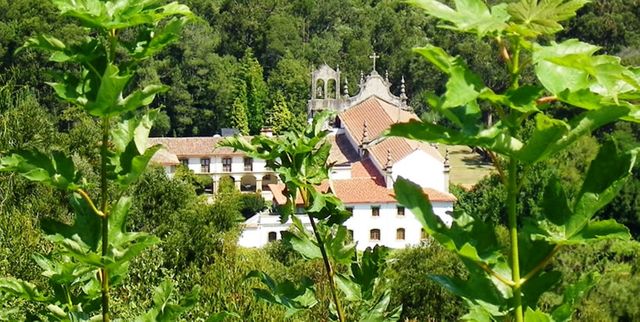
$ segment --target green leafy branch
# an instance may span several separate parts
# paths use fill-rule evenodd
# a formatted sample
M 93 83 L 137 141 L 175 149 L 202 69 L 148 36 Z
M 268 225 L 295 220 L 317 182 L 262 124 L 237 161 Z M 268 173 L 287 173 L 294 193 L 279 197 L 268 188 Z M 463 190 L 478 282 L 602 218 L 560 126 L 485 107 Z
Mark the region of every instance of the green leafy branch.
M 158 238 L 142 233 L 126 232 L 124 225 L 132 200 L 123 193 L 139 178 L 159 146 L 148 147 L 146 140 L 159 111 L 149 110 L 141 113 L 137 110 L 150 104 L 157 94 L 168 90 L 166 86 L 154 84 L 136 90 L 135 75 L 140 63 L 156 54 L 178 38 L 182 28 L 193 16 L 189 8 L 176 2 L 166 4 L 159 0 L 84 1 L 52 0 L 62 15 L 73 18 L 91 31 L 89 36 L 77 43 L 69 44 L 50 36 L 43 35 L 30 39 L 20 50 L 36 49 L 51 53 L 49 58 L 52 62 L 79 65 L 79 71 L 69 70 L 57 75 L 57 80 L 49 84 L 60 98 L 99 119 L 102 133 L 100 152 L 100 199 L 90 196 L 87 182 L 76 168 L 71 158 L 58 151 L 48 154 L 30 150 L 12 151 L 0 157 L 0 171 L 16 172 L 30 180 L 43 183 L 71 193 L 71 202 L 76 217 L 72 225 L 48 221 L 43 226 L 49 235 L 47 239 L 56 245 L 56 251 L 49 256 L 36 255 L 34 258 L 54 287 L 52 296 L 47 297 L 39 295 L 30 284 L 6 278 L 0 279 L 1 291 L 33 301 L 48 303 L 46 316 L 59 320 L 88 320 L 93 309 L 100 307 L 102 321 L 110 321 L 110 288 L 121 283 L 126 274 L 129 262 L 147 247 L 159 242 Z M 166 304 L 173 287 L 163 282 L 153 301 L 159 308 L 152 309 L 142 320 L 173 320 L 188 307 L 193 305 L 197 292 L 190 295 L 178 305 Z M 110 193 L 111 182 L 115 183 L 118 196 L 113 203 Z M 120 36 L 126 31 L 136 36 L 133 42 Z
M 630 238 L 627 228 L 612 221 L 592 221 L 594 214 L 612 200 L 630 174 L 639 149 L 623 151 L 613 142 L 606 142 L 591 165 L 578 195 L 570 201 L 558 181 L 550 180 L 543 197 L 544 218 L 518 218 L 517 199 L 530 166 L 543 161 L 565 149 L 581 137 L 605 125 L 621 120 L 640 122 L 640 109 L 637 105 L 640 81 L 637 69 L 621 65 L 619 57 L 597 54 L 598 47 L 574 39 L 543 45 L 537 42 L 538 37 L 552 35 L 562 30 L 562 22 L 574 16 L 576 11 L 589 2 L 585 0 L 524 0 L 489 7 L 481 0 L 455 1 L 455 9 L 435 0 L 417 0 L 412 3 L 444 22 L 443 27 L 495 40 L 497 56 L 502 58 L 511 77 L 510 86 L 501 94 L 483 84 L 481 77 L 472 72 L 460 57 L 452 57 L 441 48 L 431 45 L 414 50 L 449 77 L 443 95 L 429 94 L 428 104 L 451 122 L 449 126 L 414 121 L 393 125 L 387 134 L 417 140 L 479 147 L 488 151 L 507 190 L 506 205 L 508 218 L 509 248 L 508 258 L 502 255 L 492 225 L 477 220 L 474 215 L 456 212 L 453 224 L 448 228 L 432 213 L 431 206 L 416 186 L 402 178 L 397 181 L 395 187 L 399 202 L 413 211 L 429 233 L 439 242 L 460 256 L 470 272 L 469 281 L 459 281 L 440 276 L 432 277 L 470 304 L 470 313 L 464 318 L 477 320 L 512 314 L 516 320 L 563 321 L 569 319 L 576 296 L 594 284 L 596 277 L 578 285 L 581 290 L 565 296 L 566 303 L 549 315 L 538 310 L 536 306 L 539 296 L 561 279 L 558 273 L 545 271 L 545 267 L 563 245 L 586 243 L 605 238 Z M 568 120 L 553 118 L 551 103 L 577 108 L 578 112 Z M 483 124 L 480 103 L 492 105 L 499 120 L 492 125 Z M 523 68 L 531 66 L 539 82 L 525 85 L 520 84 Z M 533 132 L 524 137 L 520 129 L 526 121 L 534 124 Z

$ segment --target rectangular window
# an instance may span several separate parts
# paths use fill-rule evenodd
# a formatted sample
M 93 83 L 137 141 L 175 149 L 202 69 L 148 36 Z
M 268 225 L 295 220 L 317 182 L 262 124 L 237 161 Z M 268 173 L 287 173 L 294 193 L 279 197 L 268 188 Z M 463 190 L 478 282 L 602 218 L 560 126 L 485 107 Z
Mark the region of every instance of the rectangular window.
M 380 216 L 380 207 L 376 206 L 377 207 L 371 207 L 372 212 L 372 216 L 376 216 L 374 217 Z
M 188 167 L 188 159 L 179 159 L 179 161 L 184 167 Z
M 370 230 L 370 240 L 376 240 L 376 241 L 380 240 L 380 230 L 378 229 L 374 229 Z
M 232 158 L 231 158 L 225 157 L 227 158 L 222 158 L 223 172 L 231 172 Z
M 399 240 L 405 240 L 405 229 L 401 228 L 397 229 L 397 234 L 396 239 Z
M 249 157 L 245 157 L 244 160 L 244 171 L 253 171 L 253 159 Z
M 400 216 L 404 216 L 405 214 L 405 208 L 401 206 L 397 206 L 397 215 Z
M 199 161 L 201 161 L 201 172 L 204 173 L 209 173 L 210 171 L 210 159 L 206 158 L 203 158 Z

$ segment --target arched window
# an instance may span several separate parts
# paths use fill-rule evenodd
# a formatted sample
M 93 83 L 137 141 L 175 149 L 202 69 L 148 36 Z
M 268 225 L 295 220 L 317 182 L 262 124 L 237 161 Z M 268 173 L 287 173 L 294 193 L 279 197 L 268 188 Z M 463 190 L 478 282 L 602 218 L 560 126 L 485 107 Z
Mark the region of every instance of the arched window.
M 423 227 L 421 230 L 421 240 L 427 240 L 428 236 L 425 230 L 424 229 Z
M 373 229 L 371 230 L 370 231 L 370 240 L 380 240 L 381 238 L 380 230 L 378 229 Z
M 268 241 L 271 242 L 272 242 L 277 240 L 277 233 L 275 232 L 269 232 L 268 235 Z
M 403 228 L 398 228 L 396 232 L 396 239 L 399 240 L 405 240 L 405 229 Z

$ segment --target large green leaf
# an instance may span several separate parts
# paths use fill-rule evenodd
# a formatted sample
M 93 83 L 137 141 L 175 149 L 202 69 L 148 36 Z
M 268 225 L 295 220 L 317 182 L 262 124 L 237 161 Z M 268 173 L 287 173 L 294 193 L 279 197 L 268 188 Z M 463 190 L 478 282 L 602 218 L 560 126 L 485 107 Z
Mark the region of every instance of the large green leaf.
M 150 28 L 142 30 L 135 44 L 131 47 L 132 56 L 138 60 L 149 58 L 164 49 L 165 47 L 178 39 L 183 28 L 190 19 L 186 17 L 174 17 L 163 26 L 159 28 Z
M 364 322 L 393 322 L 398 321 L 402 312 L 402 305 L 391 309 L 389 309 L 389 305 L 391 301 L 391 290 L 387 289 L 370 305 L 360 310 L 359 315 L 359 321 Z
M 89 96 L 86 103 L 79 102 L 90 114 L 99 117 L 111 116 L 119 114 L 122 111 L 119 107 L 122 95 L 125 88 L 133 75 L 129 74 L 121 74 L 119 67 L 111 63 L 106 66 L 106 67 L 101 77 L 98 89 L 94 96 Z
M 600 279 L 600 275 L 597 273 L 590 273 L 581 278 L 578 282 L 567 287 L 564 291 L 562 303 L 552 310 L 552 317 L 555 322 L 563 322 L 570 321 L 573 313 L 576 307 L 589 290 L 597 284 Z
M 612 200 L 630 175 L 631 170 L 635 162 L 636 150 L 628 152 L 621 152 L 613 141 L 607 141 L 601 148 L 596 158 L 591 164 L 586 178 L 573 206 L 569 205 L 568 199 L 559 181 L 554 178 L 549 181 L 544 193 L 542 206 L 546 217 L 536 221 L 530 221 L 525 224 L 525 230 L 535 239 L 543 239 L 555 244 L 579 244 L 599 239 L 610 238 L 629 239 L 630 235 L 628 229 L 612 220 L 598 221 L 592 222 L 591 219 L 596 212 Z
M 518 31 L 526 36 L 536 36 L 542 34 L 549 35 L 563 30 L 563 26 L 558 23 L 575 16 L 577 11 L 591 0 L 521 0 L 518 2 L 513 2 L 508 5 L 507 10 L 511 17 L 511 21 L 517 25 L 512 25 L 512 30 Z
M 355 245 L 348 242 L 346 226 L 338 225 L 328 225 L 323 220 L 316 223 L 317 231 L 323 242 L 327 255 L 332 262 L 343 264 L 349 264 L 355 251 Z M 296 216 L 293 216 L 292 230 L 283 232 L 283 240 L 304 257 L 310 259 L 322 258 L 320 247 L 316 238 L 307 230 Z
M 14 296 L 22 298 L 30 301 L 41 302 L 47 302 L 48 298 L 39 291 L 36 286 L 28 282 L 24 281 L 11 277 L 0 277 L 0 292 L 8 293 Z
M 580 191 L 577 196 L 574 208 L 574 214 L 567 224 L 567 231 L 570 235 L 574 235 L 584 228 L 595 213 L 611 201 L 622 187 L 630 175 L 636 159 L 637 154 L 640 149 L 637 148 L 631 151 L 621 151 L 615 142 L 611 141 L 607 141 L 600 149 L 599 153 L 591 163 L 584 182 Z
M 199 296 L 200 288 L 197 286 L 188 294 L 178 301 L 173 300 L 177 295 L 177 293 L 171 280 L 164 280 L 160 285 L 154 288 L 153 301 L 154 306 L 146 313 L 135 320 L 137 322 L 165 322 L 178 321 L 180 316 L 189 310 L 197 303 Z
M 76 169 L 72 159 L 59 151 L 55 151 L 50 154 L 46 154 L 39 151 L 22 150 L 20 151 L 15 151 L 7 155 L 0 158 L 0 172 L 15 172 L 32 181 L 41 182 L 56 187 L 60 189 L 72 191 L 78 189 L 80 185 L 80 175 Z
M 536 45 L 533 49 L 533 60 L 537 77 L 544 87 L 552 93 L 556 95 L 565 90 L 576 91 L 590 87 L 588 73 L 584 71 L 555 64 L 550 60 L 560 59 L 569 55 L 579 54 L 586 55 L 592 55 L 601 48 L 587 43 L 580 42 L 578 39 L 569 39 L 559 44 L 555 42 L 548 46 L 542 46 Z
M 122 29 L 147 24 L 154 24 L 167 17 L 178 15 L 187 16 L 192 16 L 191 12 L 187 6 L 174 2 L 164 5 L 160 4 L 164 1 L 156 0 L 121 0 L 114 2 L 110 1 L 88 0 L 77 2 L 73 0 L 53 0 L 53 2 L 63 14 L 72 17 L 79 19 L 83 25 L 92 28 L 96 28 L 104 32 L 116 29 Z
M 291 218 L 293 222 L 291 226 L 291 230 L 282 232 L 282 239 L 288 244 L 297 252 L 307 259 L 323 258 L 321 252 L 314 237 L 312 237 L 307 229 L 302 224 L 299 218 L 292 216 Z
M 434 96 L 429 99 L 430 105 L 435 109 L 460 128 L 466 133 L 477 133 L 482 114 L 476 100 L 486 88 L 481 79 L 469 69 L 460 57 L 451 57 L 441 48 L 430 45 L 420 48 L 415 48 L 414 51 L 422 55 L 438 68 L 449 76 L 446 86 L 446 91 L 441 99 Z
M 397 201 L 411 211 L 421 223 L 425 230 L 441 244 L 459 255 L 472 261 L 489 265 L 501 262 L 502 255 L 500 254 L 496 236 L 491 226 L 466 214 L 457 214 L 450 228 L 446 226 L 438 216 L 434 214 L 432 207 L 422 188 L 414 183 L 402 177 L 398 177 L 394 185 Z
M 111 132 L 111 137 L 113 144 L 113 150 L 110 157 L 110 177 L 116 180 L 120 186 L 125 187 L 134 182 L 144 171 L 147 165 L 153 156 L 162 146 L 156 145 L 147 148 L 147 139 L 154 122 L 158 114 L 158 110 L 151 110 L 141 116 L 125 119 L 114 127 Z
M 524 315 L 524 321 L 527 322 L 555 322 L 555 320 L 551 316 L 544 312 L 538 309 L 535 310 L 531 308 L 527 308 Z
M 564 91 L 577 92 L 586 89 L 601 96 L 600 100 L 604 98 L 611 98 L 617 105 L 620 96 L 636 93 L 640 90 L 640 78 L 635 69 L 628 68 L 622 65 L 619 57 L 604 55 L 593 55 L 600 48 L 574 39 L 569 39 L 559 44 L 553 43 L 548 46 L 534 46 L 533 55 L 533 61 L 536 66 L 536 74 L 541 82 L 549 91 L 558 96 Z M 580 94 L 579 98 L 586 94 Z
M 125 226 L 126 220 L 132 201 L 130 197 L 122 196 L 113 207 L 108 217 L 109 229 L 110 249 L 108 253 L 108 258 L 105 259 L 108 269 L 117 270 L 121 267 L 126 271 L 125 265 L 133 258 L 149 247 L 160 242 L 158 238 L 145 233 L 135 232 L 125 232 Z
M 253 288 L 256 297 L 271 303 L 281 305 L 286 308 L 286 318 L 301 310 L 310 308 L 316 305 L 318 302 L 314 294 L 315 290 L 312 282 L 309 278 L 304 278 L 300 286 L 298 286 L 289 280 L 278 283 L 265 273 L 257 271 L 253 271 L 248 274 L 246 278 L 258 278 L 268 289 Z
M 97 252 L 100 239 L 100 235 L 95 232 L 100 231 L 100 217 L 97 216 L 90 207 L 85 200 L 75 193 L 70 199 L 70 202 L 74 210 L 75 219 L 72 225 L 46 218 L 42 220 L 42 227 L 45 232 L 52 235 L 59 234 L 66 238 L 71 238 L 76 235 L 93 250 Z
M 523 143 L 509 134 L 509 129 L 499 122 L 490 128 L 481 130 L 474 135 L 431 123 L 412 120 L 406 123 L 397 123 L 392 125 L 390 129 L 385 135 L 392 136 L 398 136 L 421 141 L 442 143 L 452 145 L 465 145 L 481 147 L 505 155 L 511 156 L 523 147 Z
M 469 277 L 465 280 L 438 275 L 429 275 L 429 278 L 440 284 L 446 289 L 457 296 L 462 297 L 471 309 L 471 315 L 462 318 L 466 320 L 474 320 L 474 316 L 480 317 L 487 316 L 497 317 L 506 315 L 509 309 L 507 306 L 507 300 L 511 294 L 505 294 L 499 291 L 495 284 L 484 272 L 473 266 L 467 266 L 469 269 Z
M 483 0 L 455 0 L 455 10 L 439 1 L 431 0 L 410 0 L 409 3 L 423 9 L 429 14 L 447 22 L 451 23 L 443 27 L 461 31 L 477 33 L 481 36 L 493 33 L 498 33 L 504 30 L 507 26 L 506 22 L 509 18 L 504 4 L 494 6 L 489 9 Z
M 570 131 L 570 126 L 563 121 L 551 118 L 541 113 L 537 113 L 535 119 L 536 126 L 531 136 L 524 146 L 514 155 L 520 160 L 530 164 L 534 163 L 550 155 L 554 150 L 554 143 L 557 142 Z

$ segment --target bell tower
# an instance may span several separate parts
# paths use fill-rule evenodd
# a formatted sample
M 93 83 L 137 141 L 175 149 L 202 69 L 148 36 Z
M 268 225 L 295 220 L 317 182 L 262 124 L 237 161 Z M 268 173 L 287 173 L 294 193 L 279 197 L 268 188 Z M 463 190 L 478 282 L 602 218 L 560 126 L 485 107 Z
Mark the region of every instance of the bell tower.
M 311 93 L 311 97 L 308 103 L 308 111 L 309 117 L 313 117 L 317 113 L 324 110 L 328 110 L 337 111 L 340 105 L 341 100 L 340 89 L 340 71 L 338 66 L 335 70 L 325 64 L 323 64 L 316 70 L 312 72 Z

